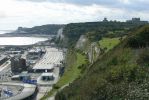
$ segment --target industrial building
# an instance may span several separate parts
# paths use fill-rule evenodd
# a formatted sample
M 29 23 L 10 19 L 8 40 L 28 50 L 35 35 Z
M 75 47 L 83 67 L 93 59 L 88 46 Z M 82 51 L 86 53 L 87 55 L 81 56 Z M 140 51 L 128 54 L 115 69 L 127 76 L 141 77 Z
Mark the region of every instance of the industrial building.
M 11 70 L 14 74 L 17 73 L 21 73 L 23 71 L 27 71 L 28 67 L 26 65 L 26 60 L 22 58 L 18 57 L 12 57 L 11 60 Z
M 3 87 L 8 86 L 10 90 L 11 91 L 4 91 L 7 93 L 11 93 L 11 97 L 10 95 L 8 96 L 3 95 L 2 98 L 4 98 L 6 100 L 23 100 L 21 99 L 30 100 L 34 99 L 31 97 L 37 97 L 38 99 L 38 96 L 35 95 L 37 91 L 36 90 L 38 89 L 40 91 L 44 90 L 44 93 L 46 93 L 45 88 L 47 88 L 47 86 L 51 86 L 57 82 L 59 80 L 60 66 L 63 66 L 64 55 L 63 50 L 58 49 L 53 47 L 45 46 L 47 47 L 33 47 L 33 49 L 28 48 L 26 51 L 20 50 L 22 51 L 16 51 L 16 52 L 11 50 L 11 52 L 7 52 L 9 58 L 6 57 L 8 56 L 0 56 L 1 60 L 3 61 L 4 58 L 8 58 L 7 59 L 3 65 L 1 67 L 1 73 L 2 71 L 5 72 L 1 74 L 1 82 L 8 82 L 3 84 L 1 83 Z M 41 97 L 41 94 L 39 92 L 39 98 Z M 5 75 L 4 73 L 6 72 L 7 74 Z M 23 51 L 23 53 L 20 52 Z M 1 100 L 1 96 L 0 98 Z
M 28 65 L 33 66 L 42 56 L 45 52 L 45 51 L 40 48 L 32 48 L 34 49 L 30 49 L 26 55 L 27 63 Z
M 33 68 L 34 72 L 52 72 L 54 68 L 54 67 L 59 66 L 61 65 L 61 61 L 64 59 L 63 54 L 63 52 L 55 48 L 50 48 L 52 47 L 46 49 L 46 53 L 40 61 L 36 63 L 34 67 Z
M 41 78 L 41 80 L 45 81 L 49 81 L 54 80 L 54 76 L 53 73 L 42 73 Z
M 23 72 L 17 75 L 12 76 L 11 79 L 17 81 L 30 80 L 31 80 L 31 75 L 26 71 Z
M 34 48 L 30 50 L 29 50 L 28 54 L 32 56 L 41 56 L 42 54 L 42 49 L 38 48 Z
M 0 65 L 1 65 L 8 60 L 7 56 L 3 55 L 0 55 Z

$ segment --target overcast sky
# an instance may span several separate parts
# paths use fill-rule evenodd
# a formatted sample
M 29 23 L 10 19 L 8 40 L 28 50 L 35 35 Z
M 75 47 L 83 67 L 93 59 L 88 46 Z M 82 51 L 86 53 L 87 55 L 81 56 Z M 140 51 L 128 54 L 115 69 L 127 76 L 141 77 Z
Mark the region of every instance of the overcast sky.
M 99 21 L 106 17 L 110 20 L 118 20 L 123 21 L 132 17 L 141 17 L 142 20 L 149 20 L 149 9 L 148 4 L 149 6 L 149 0 L 1 0 L 0 3 L 0 30 L 15 29 L 19 26 L 28 27 L 29 27 L 46 24 L 63 24 L 75 22 L 84 22 L 95 21 Z

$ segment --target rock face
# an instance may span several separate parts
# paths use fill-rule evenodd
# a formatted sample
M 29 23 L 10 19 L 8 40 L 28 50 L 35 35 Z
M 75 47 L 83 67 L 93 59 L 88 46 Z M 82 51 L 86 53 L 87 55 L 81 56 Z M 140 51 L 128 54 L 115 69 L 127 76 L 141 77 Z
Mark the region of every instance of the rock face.
M 57 34 L 56 38 L 59 39 L 57 38 L 63 39 L 64 37 L 63 32 L 63 28 L 60 28 L 57 33 Z
M 88 56 L 90 63 L 92 63 L 97 60 L 97 59 L 101 52 L 100 48 L 96 42 L 93 43 L 92 42 L 88 51 Z
M 85 36 L 86 35 L 81 35 L 80 38 L 77 43 L 76 46 L 77 49 L 85 49 L 86 44 L 88 40 L 87 39 Z
M 87 39 L 85 35 L 81 35 L 77 43 L 75 48 L 80 50 L 83 51 L 84 51 L 84 53 L 88 55 L 89 61 L 92 63 L 97 60 L 97 59 L 101 52 L 100 48 L 96 42 L 94 42 L 90 43 L 88 39 Z

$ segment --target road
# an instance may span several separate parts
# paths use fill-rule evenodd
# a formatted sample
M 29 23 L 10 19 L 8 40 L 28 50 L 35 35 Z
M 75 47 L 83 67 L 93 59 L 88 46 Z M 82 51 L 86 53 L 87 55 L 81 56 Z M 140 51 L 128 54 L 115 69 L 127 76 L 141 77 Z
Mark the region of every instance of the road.
M 53 72 L 55 76 L 55 79 L 54 80 L 49 82 L 49 81 L 47 82 L 49 83 L 44 85 L 45 81 L 42 85 L 42 81 L 41 84 L 38 85 L 39 92 L 38 93 L 35 100 L 39 100 L 46 94 L 51 90 L 52 90 L 52 88 L 53 84 L 57 83 L 57 82 L 59 79 L 59 67 L 55 67 Z M 51 100 L 53 100 L 52 98 Z
M 36 100 L 39 100 L 52 89 L 53 84 L 57 83 L 60 77 L 59 76 L 59 71 L 60 71 L 58 66 L 54 66 L 54 71 L 53 72 L 54 76 L 54 80 L 50 81 L 43 81 L 41 80 L 41 76 L 39 76 L 37 80 L 38 86 L 39 91 L 36 97 Z M 39 60 L 40 65 L 44 65 L 49 62 L 49 64 L 53 63 L 54 64 L 59 64 L 59 63 L 63 58 L 64 57 L 60 55 L 62 55 L 61 51 L 56 51 L 58 50 L 54 51 L 56 50 L 54 49 L 47 48 L 46 51 L 47 49 L 48 55 L 44 55 L 46 56 L 42 58 L 40 62 Z M 44 64 L 40 64 L 42 63 Z
M 7 61 L 2 65 L 0 67 L 0 82 L 4 82 L 12 80 L 11 79 L 12 74 L 11 71 L 11 63 L 9 59 L 8 61 Z

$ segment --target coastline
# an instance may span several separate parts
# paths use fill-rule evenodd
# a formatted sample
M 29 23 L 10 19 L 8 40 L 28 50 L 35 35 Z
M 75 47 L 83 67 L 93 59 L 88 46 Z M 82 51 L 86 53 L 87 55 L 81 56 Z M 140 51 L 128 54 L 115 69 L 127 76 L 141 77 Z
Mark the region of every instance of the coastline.
M 37 37 L 50 38 L 55 36 L 57 35 L 53 35 L 39 34 L 18 34 L 10 33 L 6 33 L 4 34 L 0 34 L 0 37 Z
M 45 44 L 47 40 L 48 41 L 51 40 L 52 36 L 53 37 L 57 35 L 53 35 L 39 34 L 18 34 L 10 33 L 6 33 L 4 34 L 0 34 L 0 37 L 9 37 L 7 38 L 12 37 L 27 37 L 40 38 L 46 38 L 48 39 L 44 41 L 40 41 L 38 42 L 33 44 L 23 45 L 0 45 L 0 47 L 6 47 L 4 46 L 11 47 L 28 47 L 37 45 L 41 46 L 41 42 L 43 46 L 44 45 L 47 45 Z

